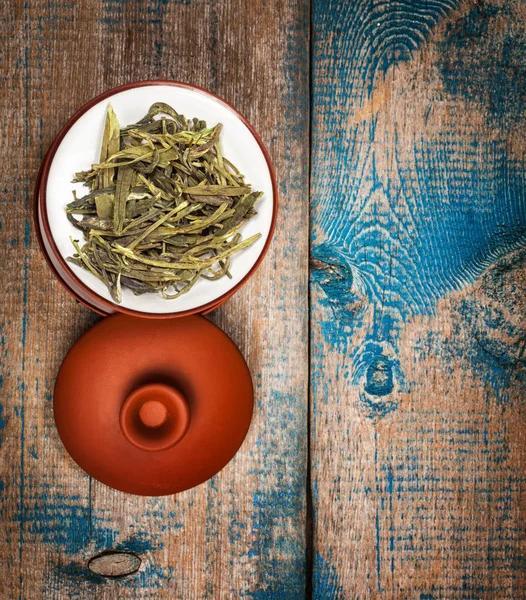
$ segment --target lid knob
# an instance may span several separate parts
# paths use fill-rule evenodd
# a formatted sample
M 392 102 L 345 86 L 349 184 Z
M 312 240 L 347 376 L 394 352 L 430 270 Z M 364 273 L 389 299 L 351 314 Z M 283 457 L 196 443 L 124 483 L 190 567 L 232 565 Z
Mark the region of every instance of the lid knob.
M 168 410 L 164 404 L 157 400 L 148 400 L 143 404 L 139 410 L 139 417 L 142 423 L 147 427 L 154 428 L 162 426 L 166 421 L 168 417 Z
M 139 387 L 129 394 L 122 405 L 120 413 L 120 426 L 123 434 L 130 443 L 143 450 L 152 451 L 166 450 L 181 441 L 188 429 L 190 422 L 190 414 L 188 406 L 184 398 L 179 391 L 169 385 L 152 383 Z

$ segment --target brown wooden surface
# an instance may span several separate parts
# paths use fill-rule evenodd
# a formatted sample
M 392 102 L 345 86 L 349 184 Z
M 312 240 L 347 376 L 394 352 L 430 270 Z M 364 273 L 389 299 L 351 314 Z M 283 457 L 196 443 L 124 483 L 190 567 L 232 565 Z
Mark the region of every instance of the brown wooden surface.
M 525 4 L 519 0 L 390 0 L 253 0 L 6 0 L 0 20 L 1 132 L 4 148 L 0 186 L 0 253 L 2 302 L 0 356 L 0 600 L 82 598 L 295 600 L 299 599 L 518 600 L 526 597 L 525 284 L 526 203 L 525 198 Z M 44 153 L 67 118 L 88 99 L 114 85 L 145 78 L 172 78 L 203 86 L 234 104 L 258 129 L 275 163 L 281 197 L 277 233 L 267 258 L 250 283 L 211 317 L 235 340 L 248 361 L 256 386 L 255 418 L 248 437 L 234 461 L 210 482 L 172 498 L 143 498 L 120 494 L 90 479 L 67 457 L 54 428 L 51 399 L 54 379 L 68 347 L 99 318 L 75 302 L 52 277 L 39 252 L 30 215 L 31 190 Z M 310 163 L 311 287 L 308 291 Z M 140 569 L 119 581 L 103 577 L 134 570 L 140 557 Z
M 27 0 L 4 2 L 0 24 L 1 136 L 5 144 L 1 182 L 2 379 L 0 425 L 0 596 L 2 600 L 50 598 L 227 598 L 272 596 L 284 589 L 294 597 L 302 597 L 304 586 L 308 357 L 307 318 L 308 186 L 308 62 L 308 3 L 283 0 L 246 2 L 84 0 L 79 2 Z M 255 416 L 248 438 L 233 462 L 217 478 L 187 493 L 167 498 L 140 498 L 118 493 L 88 478 L 66 455 L 53 425 L 51 395 L 54 379 L 64 355 L 77 338 L 99 318 L 74 301 L 53 278 L 40 255 L 30 216 L 30 197 L 41 159 L 61 126 L 77 108 L 100 92 L 127 81 L 170 77 L 205 87 L 235 105 L 256 127 L 272 155 L 283 201 L 274 242 L 261 268 L 248 285 L 211 318 L 233 338 L 248 361 L 256 386 Z M 124 580 L 107 580 L 87 570 L 88 559 L 105 549 L 127 549 L 138 553 L 144 560 L 138 573 Z

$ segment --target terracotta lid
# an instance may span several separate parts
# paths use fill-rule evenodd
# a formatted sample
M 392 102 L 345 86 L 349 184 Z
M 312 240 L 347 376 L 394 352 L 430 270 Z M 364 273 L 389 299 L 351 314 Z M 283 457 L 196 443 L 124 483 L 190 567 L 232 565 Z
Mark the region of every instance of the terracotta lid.
M 239 350 L 223 331 L 200 315 L 160 321 L 116 315 L 105 318 L 81 337 L 68 353 L 58 374 L 54 395 L 55 420 L 61 439 L 73 459 L 89 474 L 106 485 L 128 493 L 157 496 L 171 494 L 191 488 L 205 481 L 221 470 L 235 455 L 248 431 L 253 409 L 253 390 L 249 370 Z

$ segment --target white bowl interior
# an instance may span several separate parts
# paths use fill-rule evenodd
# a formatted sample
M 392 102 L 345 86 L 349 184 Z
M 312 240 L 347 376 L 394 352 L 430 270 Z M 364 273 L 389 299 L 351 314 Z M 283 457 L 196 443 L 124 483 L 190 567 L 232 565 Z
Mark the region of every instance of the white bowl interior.
M 271 173 L 261 147 L 249 129 L 232 109 L 220 100 L 205 92 L 180 86 L 160 85 L 150 85 L 119 92 L 101 101 L 92 107 L 77 120 L 67 133 L 59 146 L 51 163 L 46 189 L 47 215 L 52 235 L 61 256 L 65 259 L 75 253 L 70 238 L 82 240 L 82 233 L 67 220 L 65 208 L 72 199 L 72 189 L 76 190 L 79 196 L 89 192 L 82 184 L 71 184 L 75 172 L 88 169 L 92 164 L 98 162 L 106 109 L 111 104 L 122 126 L 135 122 L 144 116 L 153 102 L 166 102 L 188 118 L 197 117 L 206 121 L 209 126 L 222 122 L 221 146 L 224 156 L 237 166 L 253 189 L 265 193 L 256 205 L 257 215 L 244 225 L 241 231 L 244 240 L 257 232 L 262 234 L 261 238 L 250 247 L 234 255 L 231 260 L 232 280 L 225 277 L 215 281 L 200 279 L 189 292 L 173 300 L 166 300 L 159 294 L 147 294 L 136 296 L 124 287 L 120 306 L 140 312 L 159 313 L 168 313 L 192 310 L 214 301 L 229 291 L 244 278 L 258 260 L 270 232 L 273 214 L 273 193 Z M 90 289 L 105 299 L 114 304 L 106 287 L 92 274 L 68 262 L 68 267 Z M 64 277 L 68 284 L 73 280 L 68 277 Z

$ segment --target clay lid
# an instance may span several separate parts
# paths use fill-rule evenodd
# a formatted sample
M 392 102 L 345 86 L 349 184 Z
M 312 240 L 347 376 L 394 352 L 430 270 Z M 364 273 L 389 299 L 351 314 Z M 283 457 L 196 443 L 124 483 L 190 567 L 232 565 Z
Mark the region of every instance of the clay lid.
M 253 410 L 253 390 L 249 370 L 239 350 L 223 331 L 200 315 L 161 321 L 116 315 L 105 318 L 81 337 L 68 353 L 58 374 L 54 395 L 55 420 L 61 439 L 73 459 L 89 474 L 103 483 L 119 490 L 140 495 L 168 495 L 185 490 L 204 482 L 218 472 L 234 457 L 248 430 Z

